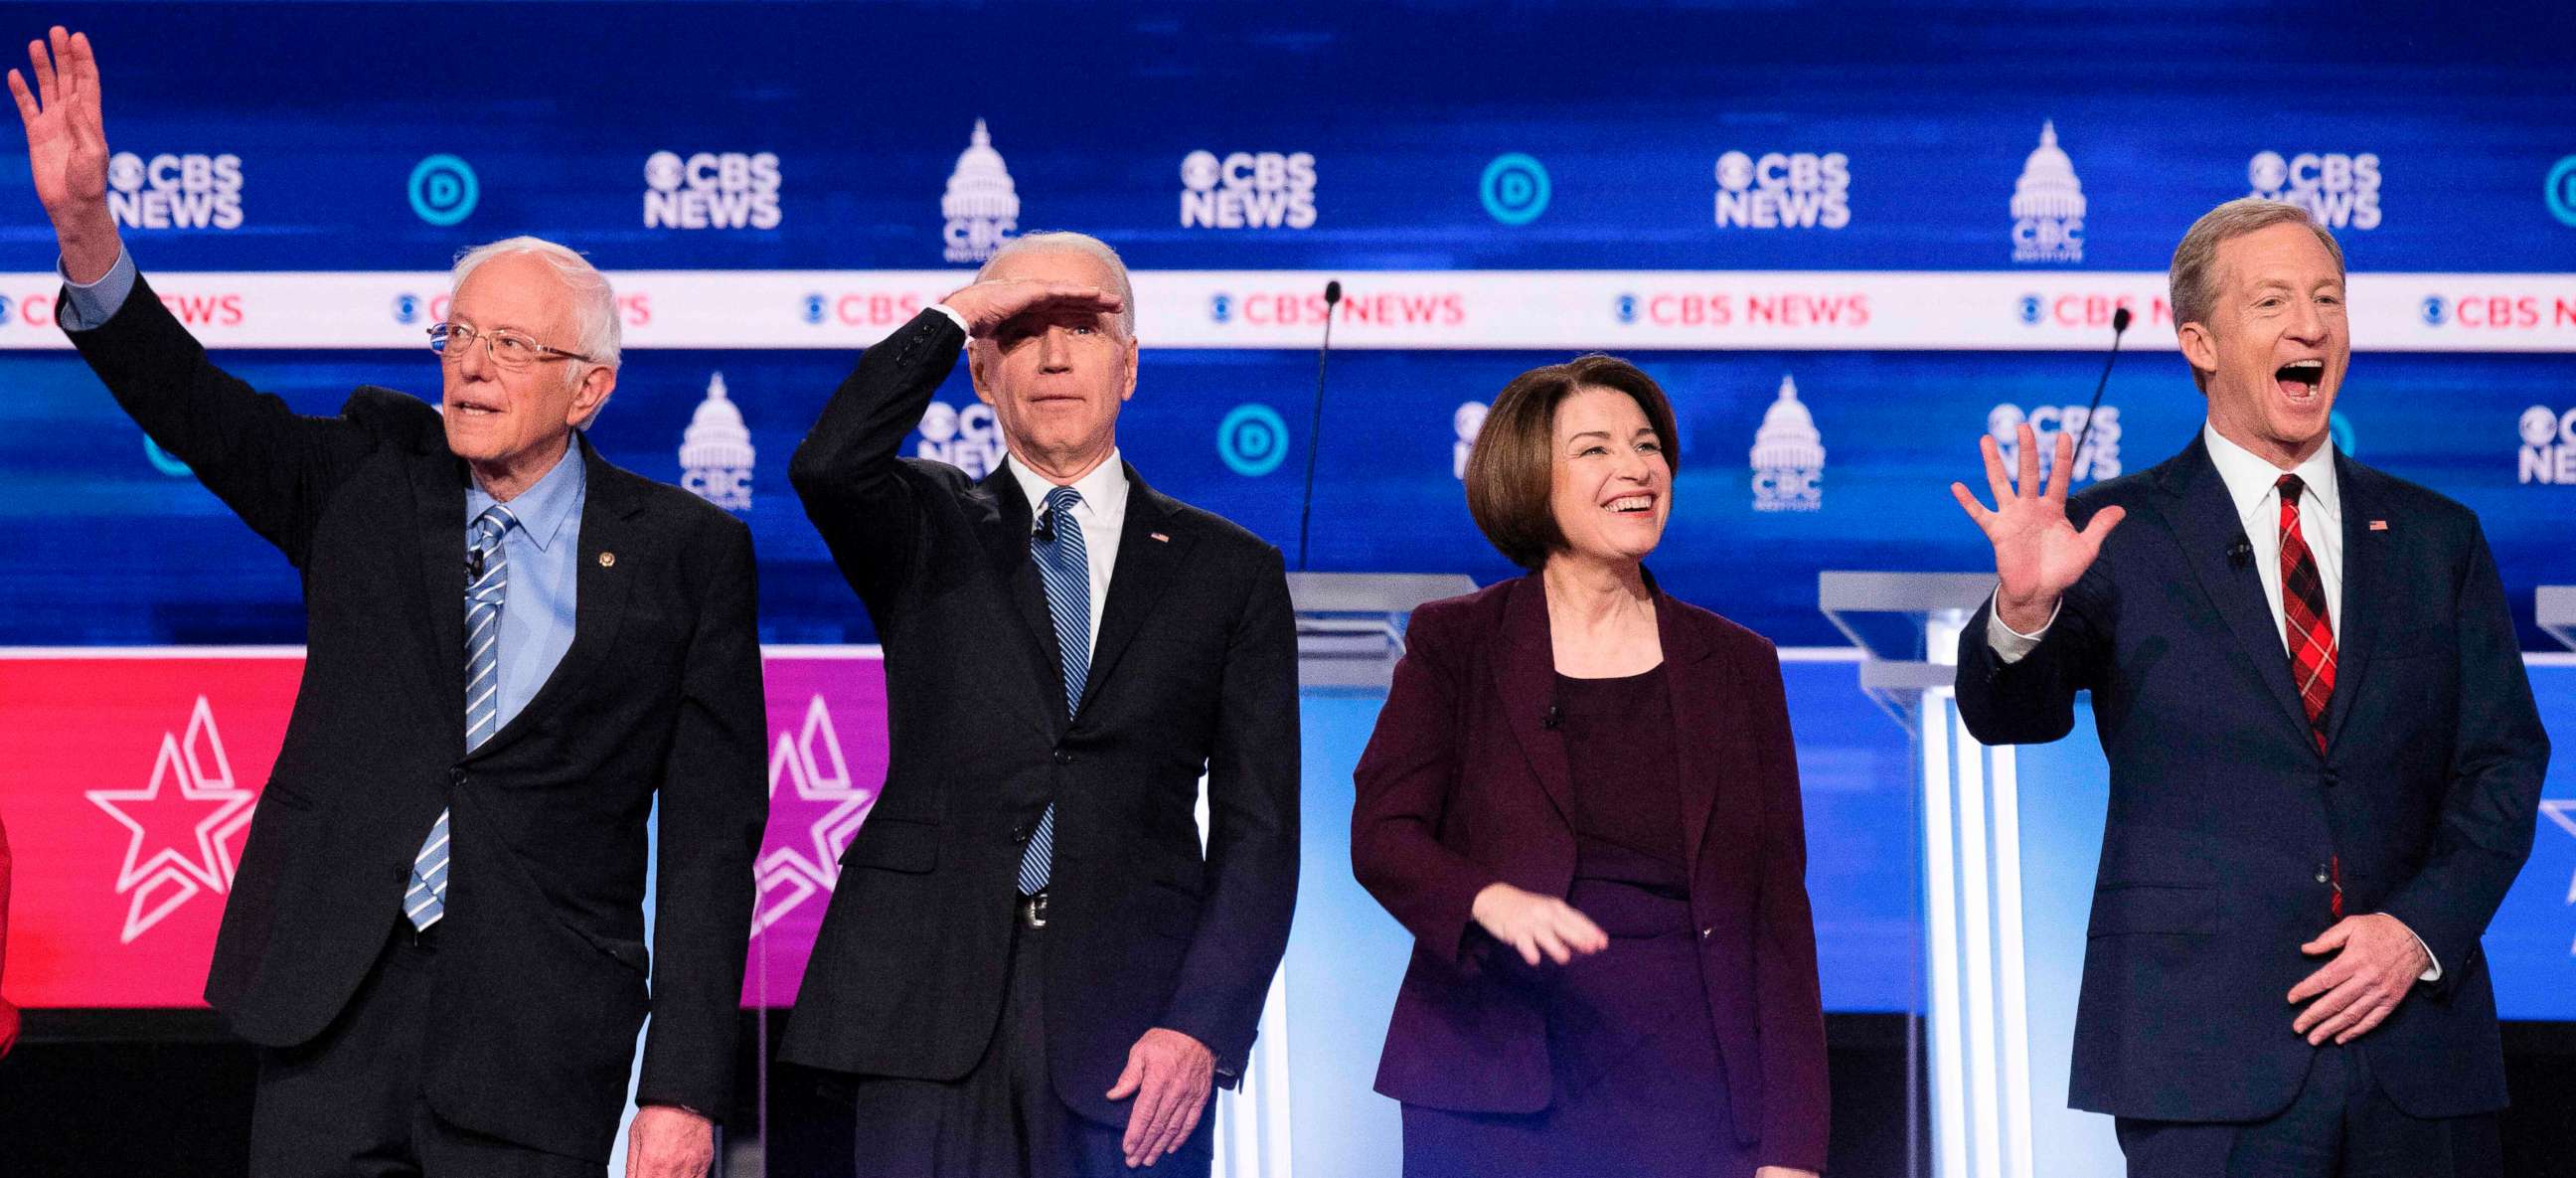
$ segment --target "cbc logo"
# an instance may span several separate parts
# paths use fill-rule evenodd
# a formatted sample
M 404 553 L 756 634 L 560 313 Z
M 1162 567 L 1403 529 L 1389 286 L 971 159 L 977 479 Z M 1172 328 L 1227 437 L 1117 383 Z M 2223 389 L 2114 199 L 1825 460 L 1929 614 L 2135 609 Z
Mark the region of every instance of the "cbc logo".
M 112 156 L 108 166 L 109 204 L 117 223 L 127 228 L 150 229 L 184 228 L 234 230 L 243 223 L 242 189 L 245 181 L 239 156 L 231 154 L 158 154 L 148 157 L 125 151 Z
M 1845 153 L 1765 153 L 1757 157 L 1741 151 L 1729 151 L 1718 158 L 1714 174 L 1720 189 L 1715 198 L 1715 225 L 1757 229 L 1798 228 L 1843 229 L 1849 222 L 1850 163 Z
M 1305 152 L 1235 152 L 1222 156 L 1201 149 L 1186 156 L 1181 165 L 1180 223 L 1183 228 L 1239 229 L 1254 228 L 1309 229 L 1317 222 L 1315 156 Z
M 644 223 L 646 227 L 691 230 L 722 229 L 776 229 L 782 221 L 780 194 L 782 178 L 776 153 L 698 152 L 684 157 L 672 151 L 658 151 L 645 161 Z

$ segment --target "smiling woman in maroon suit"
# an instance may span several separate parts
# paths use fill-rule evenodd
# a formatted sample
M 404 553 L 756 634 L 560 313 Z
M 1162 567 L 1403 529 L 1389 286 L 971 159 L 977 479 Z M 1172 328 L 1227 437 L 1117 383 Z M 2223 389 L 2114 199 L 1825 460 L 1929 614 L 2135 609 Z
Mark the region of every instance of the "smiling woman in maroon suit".
M 1662 593 L 1642 565 L 1669 517 L 1677 441 L 1670 404 L 1652 379 L 1626 361 L 1596 355 L 1523 373 L 1498 396 L 1467 466 L 1468 506 L 1490 541 L 1531 575 L 1416 610 L 1388 701 L 1358 769 L 1352 845 L 1357 878 L 1416 938 L 1375 1087 L 1404 1104 L 1405 1171 L 1410 1178 L 1539 1174 L 1789 1178 L 1822 1170 L 1827 1133 L 1825 1055 L 1795 762 L 1776 653 L 1761 636 Z

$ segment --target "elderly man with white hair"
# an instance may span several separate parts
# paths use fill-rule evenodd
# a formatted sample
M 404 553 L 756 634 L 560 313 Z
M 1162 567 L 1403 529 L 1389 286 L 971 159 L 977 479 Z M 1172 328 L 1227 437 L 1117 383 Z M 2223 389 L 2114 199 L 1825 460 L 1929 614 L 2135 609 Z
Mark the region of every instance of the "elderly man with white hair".
M 892 747 L 884 791 L 846 853 L 781 1057 L 841 1075 L 856 1107 L 858 1172 L 871 1178 L 1074 1178 L 1161 1164 L 1163 1173 L 1211 1172 L 1211 1089 L 1240 1077 L 1289 930 L 1298 869 L 1299 749 L 1293 621 L 1279 551 L 1243 528 L 1154 491 L 1119 454 L 1116 420 L 1136 386 L 1138 353 L 1128 272 L 1107 244 L 1076 233 L 1017 237 L 966 285 L 863 354 L 795 455 L 790 477 L 883 643 Z M 961 356 L 1001 429 L 1010 457 L 982 479 L 898 451 Z M 1208 819 L 1204 847 L 1194 814 L 1203 775 Z
M 444 378 L 440 405 L 364 386 L 332 417 L 305 417 L 220 370 L 136 272 L 105 201 L 107 159 L 95 62 L 86 39 L 59 28 L 30 48 L 33 83 L 11 70 L 37 192 L 60 241 L 61 326 L 122 407 L 301 573 L 309 645 L 294 714 L 239 862 L 205 994 L 260 1051 L 250 1171 L 260 1178 L 351 1175 L 603 1176 L 616 1138 L 639 1027 L 650 1010 L 627 1173 L 638 1178 L 695 1178 L 712 1160 L 714 1119 L 727 1112 L 757 844 L 765 820 L 764 720 L 749 529 L 691 495 L 609 465 L 581 434 L 616 386 L 620 326 L 608 282 L 573 250 L 524 236 L 470 250 L 456 263 L 451 315 L 430 332 Z M 649 813 L 660 809 L 657 921 L 650 955 L 644 938 Z

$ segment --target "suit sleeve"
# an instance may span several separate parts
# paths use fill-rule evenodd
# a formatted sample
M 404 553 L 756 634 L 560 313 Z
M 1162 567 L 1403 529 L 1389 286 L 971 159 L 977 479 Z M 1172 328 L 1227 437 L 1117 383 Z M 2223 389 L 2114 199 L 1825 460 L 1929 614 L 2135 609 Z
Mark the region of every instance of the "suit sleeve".
M 1765 1115 L 1758 1150 L 1760 1164 L 1822 1172 L 1826 1160 L 1829 1108 L 1827 1062 L 1813 917 L 1805 876 L 1807 860 L 1802 801 L 1794 744 L 1776 649 L 1766 642 L 1751 674 L 1766 770 L 1762 864 L 1755 957 Z
M 2064 596 L 2036 646 L 2019 658 L 2007 663 L 1988 638 L 1995 601 L 1991 595 L 1960 632 L 1955 683 L 1957 705 L 1967 729 L 1981 742 L 1988 745 L 2048 743 L 2066 736 L 2074 726 L 2073 700 L 2078 691 L 2094 685 L 2107 645 L 2106 619 L 2111 615 L 2109 577 L 2101 558 Z
M 1219 716 L 1208 768 L 1210 829 L 1199 924 L 1160 1026 L 1186 1033 L 1212 1049 L 1220 1072 L 1239 1078 L 1255 1035 L 1265 998 L 1285 948 L 1294 911 L 1300 860 L 1300 743 L 1295 626 L 1279 551 L 1265 546 L 1246 601 L 1232 628 L 1220 687 Z
M 2458 728 L 2438 825 L 2422 868 L 2392 896 L 2383 909 L 2414 931 L 2445 969 L 2439 988 L 2465 975 L 2478 953 L 2479 940 L 2531 850 L 2550 745 L 2535 706 L 2511 614 L 2483 532 L 2474 522 L 2456 593 L 2455 629 L 2459 666 Z
M 280 548 L 297 567 L 306 565 L 313 528 L 329 495 L 376 442 L 374 432 L 350 418 L 317 418 L 296 414 L 280 398 L 258 392 L 213 364 L 202 347 L 160 301 L 146 280 L 139 279 L 114 316 L 94 328 L 68 333 L 71 342 L 121 406 L 157 445 L 190 466 L 199 481 L 263 538 Z
M 767 815 L 766 721 L 756 620 L 756 570 L 747 527 L 727 519 L 722 522 L 721 555 L 713 564 L 682 671 L 681 702 L 658 794 L 657 907 L 652 1015 L 637 1092 L 638 1103 L 681 1105 L 720 1120 L 730 1107 L 737 1019 L 754 895 L 754 863 Z
M 937 388 L 955 367 L 967 336 L 947 314 L 928 308 L 881 343 L 864 351 L 790 461 L 790 480 L 845 577 L 875 613 L 920 563 L 921 505 L 915 501 L 916 488 L 904 478 L 899 453 L 902 440 L 918 423 Z
M 1408 636 L 1408 647 L 1395 669 L 1387 700 L 1356 769 L 1350 853 L 1357 881 L 1435 958 L 1471 973 L 1479 963 L 1470 941 L 1473 899 L 1499 876 L 1441 842 L 1439 835 L 1460 771 L 1458 679 L 1447 634 L 1434 614 L 1418 613 Z

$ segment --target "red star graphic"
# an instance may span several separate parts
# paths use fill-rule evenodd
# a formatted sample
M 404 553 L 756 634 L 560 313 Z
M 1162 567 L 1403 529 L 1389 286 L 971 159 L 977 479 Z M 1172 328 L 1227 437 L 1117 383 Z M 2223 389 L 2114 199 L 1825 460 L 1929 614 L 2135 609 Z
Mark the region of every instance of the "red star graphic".
M 130 842 L 116 882 L 117 894 L 134 896 L 123 938 L 128 943 L 203 888 L 227 892 L 236 866 L 232 841 L 249 822 L 256 794 L 236 787 L 205 697 L 200 696 L 192 711 L 186 742 L 166 731 L 149 785 L 139 789 L 86 791 L 85 796 L 131 832 Z

